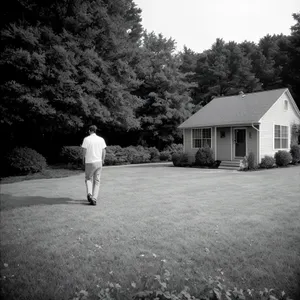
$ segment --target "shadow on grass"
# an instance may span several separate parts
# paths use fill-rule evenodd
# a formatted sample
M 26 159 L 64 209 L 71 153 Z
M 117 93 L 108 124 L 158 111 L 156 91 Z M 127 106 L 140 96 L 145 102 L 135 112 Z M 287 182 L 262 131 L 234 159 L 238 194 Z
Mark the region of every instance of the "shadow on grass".
M 18 197 L 5 194 L 1 194 L 0 206 L 0 210 L 8 210 L 20 207 L 25 207 L 37 205 L 56 205 L 60 204 L 81 205 L 90 205 L 90 203 L 86 200 L 76 200 L 69 198 L 49 198 L 38 196 L 32 196 Z

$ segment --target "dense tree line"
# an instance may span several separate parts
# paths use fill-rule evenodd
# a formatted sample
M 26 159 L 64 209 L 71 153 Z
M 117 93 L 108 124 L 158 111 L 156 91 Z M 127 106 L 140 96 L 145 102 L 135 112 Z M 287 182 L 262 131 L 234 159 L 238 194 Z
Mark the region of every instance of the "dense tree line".
M 1 3 L 1 46 L 0 63 L 3 76 L 0 80 L 1 94 L 1 128 L 2 140 L 11 146 L 18 145 L 30 146 L 48 155 L 61 145 L 79 145 L 86 132 L 88 124 L 96 124 L 109 144 L 118 144 L 124 146 L 131 144 L 140 144 L 162 148 L 169 144 L 182 141 L 177 126 L 192 113 L 211 100 L 214 96 L 236 94 L 241 90 L 248 92 L 284 87 L 289 87 L 295 99 L 300 107 L 300 14 L 293 14 L 296 24 L 292 27 L 290 36 L 276 35 L 263 37 L 258 44 L 246 41 L 239 44 L 218 39 L 210 49 L 201 53 L 196 53 L 187 48 L 181 53 L 176 53 L 176 41 L 143 30 L 141 22 L 141 11 L 132 0 L 48 0 L 44 1 L 30 0 L 6 0 Z

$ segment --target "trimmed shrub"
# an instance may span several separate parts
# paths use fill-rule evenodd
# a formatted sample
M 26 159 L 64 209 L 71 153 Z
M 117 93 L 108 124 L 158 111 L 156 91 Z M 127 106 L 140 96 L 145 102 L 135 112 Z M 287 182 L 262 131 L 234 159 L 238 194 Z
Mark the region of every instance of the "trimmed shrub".
M 160 153 L 157 148 L 153 147 L 147 148 L 148 152 L 149 150 L 150 156 L 150 160 L 153 161 L 159 161 L 160 157 Z
M 290 151 L 290 152 L 292 156 L 292 163 L 295 164 L 299 162 L 300 162 L 300 146 L 298 145 L 292 145 Z
M 242 170 L 247 170 L 248 168 L 248 157 L 246 156 L 244 156 L 240 163 L 239 169 Z
M 108 163 L 112 163 L 116 165 L 124 164 L 128 164 L 128 154 L 125 149 L 117 145 L 112 145 L 114 146 L 107 146 L 106 150 L 106 154 Z M 106 159 L 105 157 L 105 161 L 106 163 Z M 110 162 L 110 158 L 112 159 Z
M 115 154 L 111 152 L 107 152 L 105 157 L 104 164 L 107 165 L 116 165 L 118 162 L 118 160 Z
M 262 158 L 260 165 L 261 169 L 262 168 L 268 169 L 271 168 L 275 166 L 275 159 L 273 157 L 269 156 L 266 155 L 264 158 Z
M 129 147 L 123 148 L 122 151 L 123 152 L 125 157 L 126 157 L 126 161 L 129 163 L 133 163 L 134 157 L 137 157 L 138 156 L 138 152 L 137 151 L 134 147 L 130 146 Z
M 133 163 L 131 164 L 145 163 L 150 162 L 151 155 L 150 154 L 146 149 L 141 146 L 137 146 L 137 147 L 130 146 L 130 147 L 125 148 L 128 154 L 128 162 Z
M 160 157 L 159 157 L 161 161 L 169 161 L 171 158 L 171 153 L 168 151 L 163 151 L 160 153 Z
M 68 165 L 68 167 L 82 167 L 82 148 L 79 146 L 63 146 L 61 150 L 60 155 L 62 162 Z
M 183 144 L 172 144 L 168 146 L 163 150 L 165 151 L 169 151 L 171 154 L 172 156 L 174 153 L 178 153 L 183 152 Z
M 204 148 L 199 148 L 195 156 L 195 165 L 198 166 L 212 166 L 214 163 L 213 152 L 211 148 L 209 147 L 202 147 Z
M 250 152 L 247 157 L 248 169 L 251 170 L 255 169 L 257 168 L 257 164 L 255 160 L 255 156 L 253 152 Z
M 216 162 L 215 160 L 212 166 L 214 168 L 219 168 L 219 167 L 221 163 L 221 161 L 220 160 L 216 160 Z
M 6 174 L 4 175 L 26 175 L 31 173 L 35 173 L 43 171 L 47 165 L 46 159 L 39 153 L 33 149 L 25 147 L 17 147 L 10 152 L 7 156 L 5 160 L 5 165 L 4 169 Z
M 279 150 L 279 151 L 275 153 L 275 159 L 277 166 L 287 166 L 292 160 L 293 159 L 291 153 L 288 152 L 284 150 Z
M 174 166 L 179 167 L 185 167 L 189 165 L 188 160 L 188 155 L 186 153 L 178 152 L 179 153 L 174 153 L 172 156 L 172 161 Z
M 105 160 L 105 164 L 110 165 L 130 164 L 145 163 L 150 162 L 150 157 L 151 157 L 149 149 L 139 146 L 133 147 L 135 146 L 131 146 L 124 148 L 119 147 L 121 146 L 108 146 Z

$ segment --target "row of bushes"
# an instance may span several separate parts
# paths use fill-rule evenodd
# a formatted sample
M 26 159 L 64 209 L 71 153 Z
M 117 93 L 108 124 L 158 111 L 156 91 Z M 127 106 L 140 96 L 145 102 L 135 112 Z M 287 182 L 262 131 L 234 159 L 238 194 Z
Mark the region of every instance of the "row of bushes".
M 117 146 L 109 146 L 106 148 L 107 152 L 104 165 L 111 165 L 132 164 L 153 162 L 166 161 L 170 161 L 173 154 L 182 150 L 182 144 L 172 144 L 162 151 L 160 152 L 155 147 L 147 148 L 140 146 L 132 146 L 124 148 Z M 47 166 L 46 159 L 39 153 L 31 148 L 23 147 L 17 147 L 8 153 L 3 159 L 1 171 L 1 176 L 16 175 L 24 175 L 32 173 L 42 172 Z M 70 168 L 82 168 L 82 150 L 80 146 L 66 146 L 61 149 L 59 157 L 60 161 L 59 162 Z
M 187 154 L 183 153 L 181 144 L 174 144 L 159 152 L 155 147 L 149 148 L 138 146 L 132 146 L 124 148 L 117 146 L 108 146 L 104 165 L 111 165 L 132 164 L 163 161 L 173 161 L 174 166 L 178 166 L 185 167 L 190 165 Z M 1 175 L 23 175 L 31 173 L 35 173 L 43 171 L 47 165 L 46 159 L 39 153 L 32 149 L 24 147 L 25 148 L 15 148 L 5 157 L 2 164 Z M 270 168 L 276 166 L 286 166 L 291 162 L 295 164 L 300 162 L 300 145 L 292 145 L 290 152 L 279 150 L 273 157 L 269 156 L 265 156 L 257 167 L 254 154 L 252 152 L 243 160 L 243 169 Z M 61 162 L 69 167 L 74 168 L 82 167 L 82 149 L 78 146 L 67 146 L 62 148 L 60 155 Z M 221 161 L 215 161 L 213 157 L 213 152 L 211 148 L 205 147 L 198 150 L 195 156 L 195 166 L 208 167 L 213 167 L 217 168 Z
M 242 162 L 242 169 L 250 169 L 250 170 L 259 168 L 271 168 L 277 166 L 279 167 L 286 166 L 291 163 L 296 165 L 300 160 L 300 145 L 292 145 L 290 151 L 279 150 L 279 151 L 275 153 L 274 157 L 270 156 L 266 156 L 262 159 L 260 164 L 257 165 L 254 153 L 250 151 L 249 155 L 244 158 Z M 221 161 L 215 161 L 212 149 L 208 147 L 203 148 L 199 148 L 195 155 L 195 161 L 193 164 L 189 163 L 188 156 L 186 153 L 180 152 L 173 154 L 172 159 L 174 166 L 185 167 L 190 166 L 213 167 L 218 167 Z
M 26 175 L 31 173 L 35 173 L 42 172 L 47 166 L 47 162 L 44 156 L 39 153 L 33 149 L 25 147 L 17 147 L 1 158 L 1 176 L 18 175 Z
M 113 165 L 134 164 L 154 162 L 165 161 L 170 161 L 173 153 L 180 151 L 182 151 L 182 144 L 173 144 L 162 151 L 161 152 L 155 147 L 131 146 L 124 148 L 117 145 L 111 146 L 106 147 L 106 155 L 104 165 Z M 76 166 L 76 165 L 81 166 L 82 162 L 82 149 L 78 146 L 67 146 L 62 148 L 61 155 L 62 162 Z
M 202 147 L 204 148 L 199 148 L 195 155 L 195 162 L 191 164 L 188 159 L 188 155 L 186 153 L 180 152 L 174 153 L 172 157 L 172 161 L 174 165 L 174 166 L 178 166 L 183 167 L 190 166 L 207 167 L 216 168 L 220 165 L 220 161 L 215 161 L 213 153 L 213 150 L 209 147 Z
M 290 150 L 289 152 L 284 150 L 280 150 L 275 153 L 274 157 L 266 155 L 263 159 L 262 157 L 261 164 L 257 165 L 255 160 L 255 156 L 251 151 L 249 154 L 244 160 L 243 165 L 244 165 L 244 169 L 248 169 L 253 170 L 258 168 L 267 169 L 272 168 L 277 166 L 280 167 L 284 167 L 290 164 L 290 163 L 295 164 L 299 163 L 300 161 L 300 146 L 298 145 L 293 145 Z

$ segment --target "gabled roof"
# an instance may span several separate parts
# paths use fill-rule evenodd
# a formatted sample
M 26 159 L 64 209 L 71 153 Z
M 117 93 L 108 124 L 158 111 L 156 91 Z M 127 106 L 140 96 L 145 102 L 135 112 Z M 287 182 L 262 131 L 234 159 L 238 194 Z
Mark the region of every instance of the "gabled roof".
M 246 94 L 215 98 L 179 126 L 180 129 L 186 128 L 210 126 L 217 126 L 236 124 L 241 124 L 258 123 L 262 117 L 280 97 L 284 92 L 288 91 L 287 87 L 282 89 L 279 89 Z

